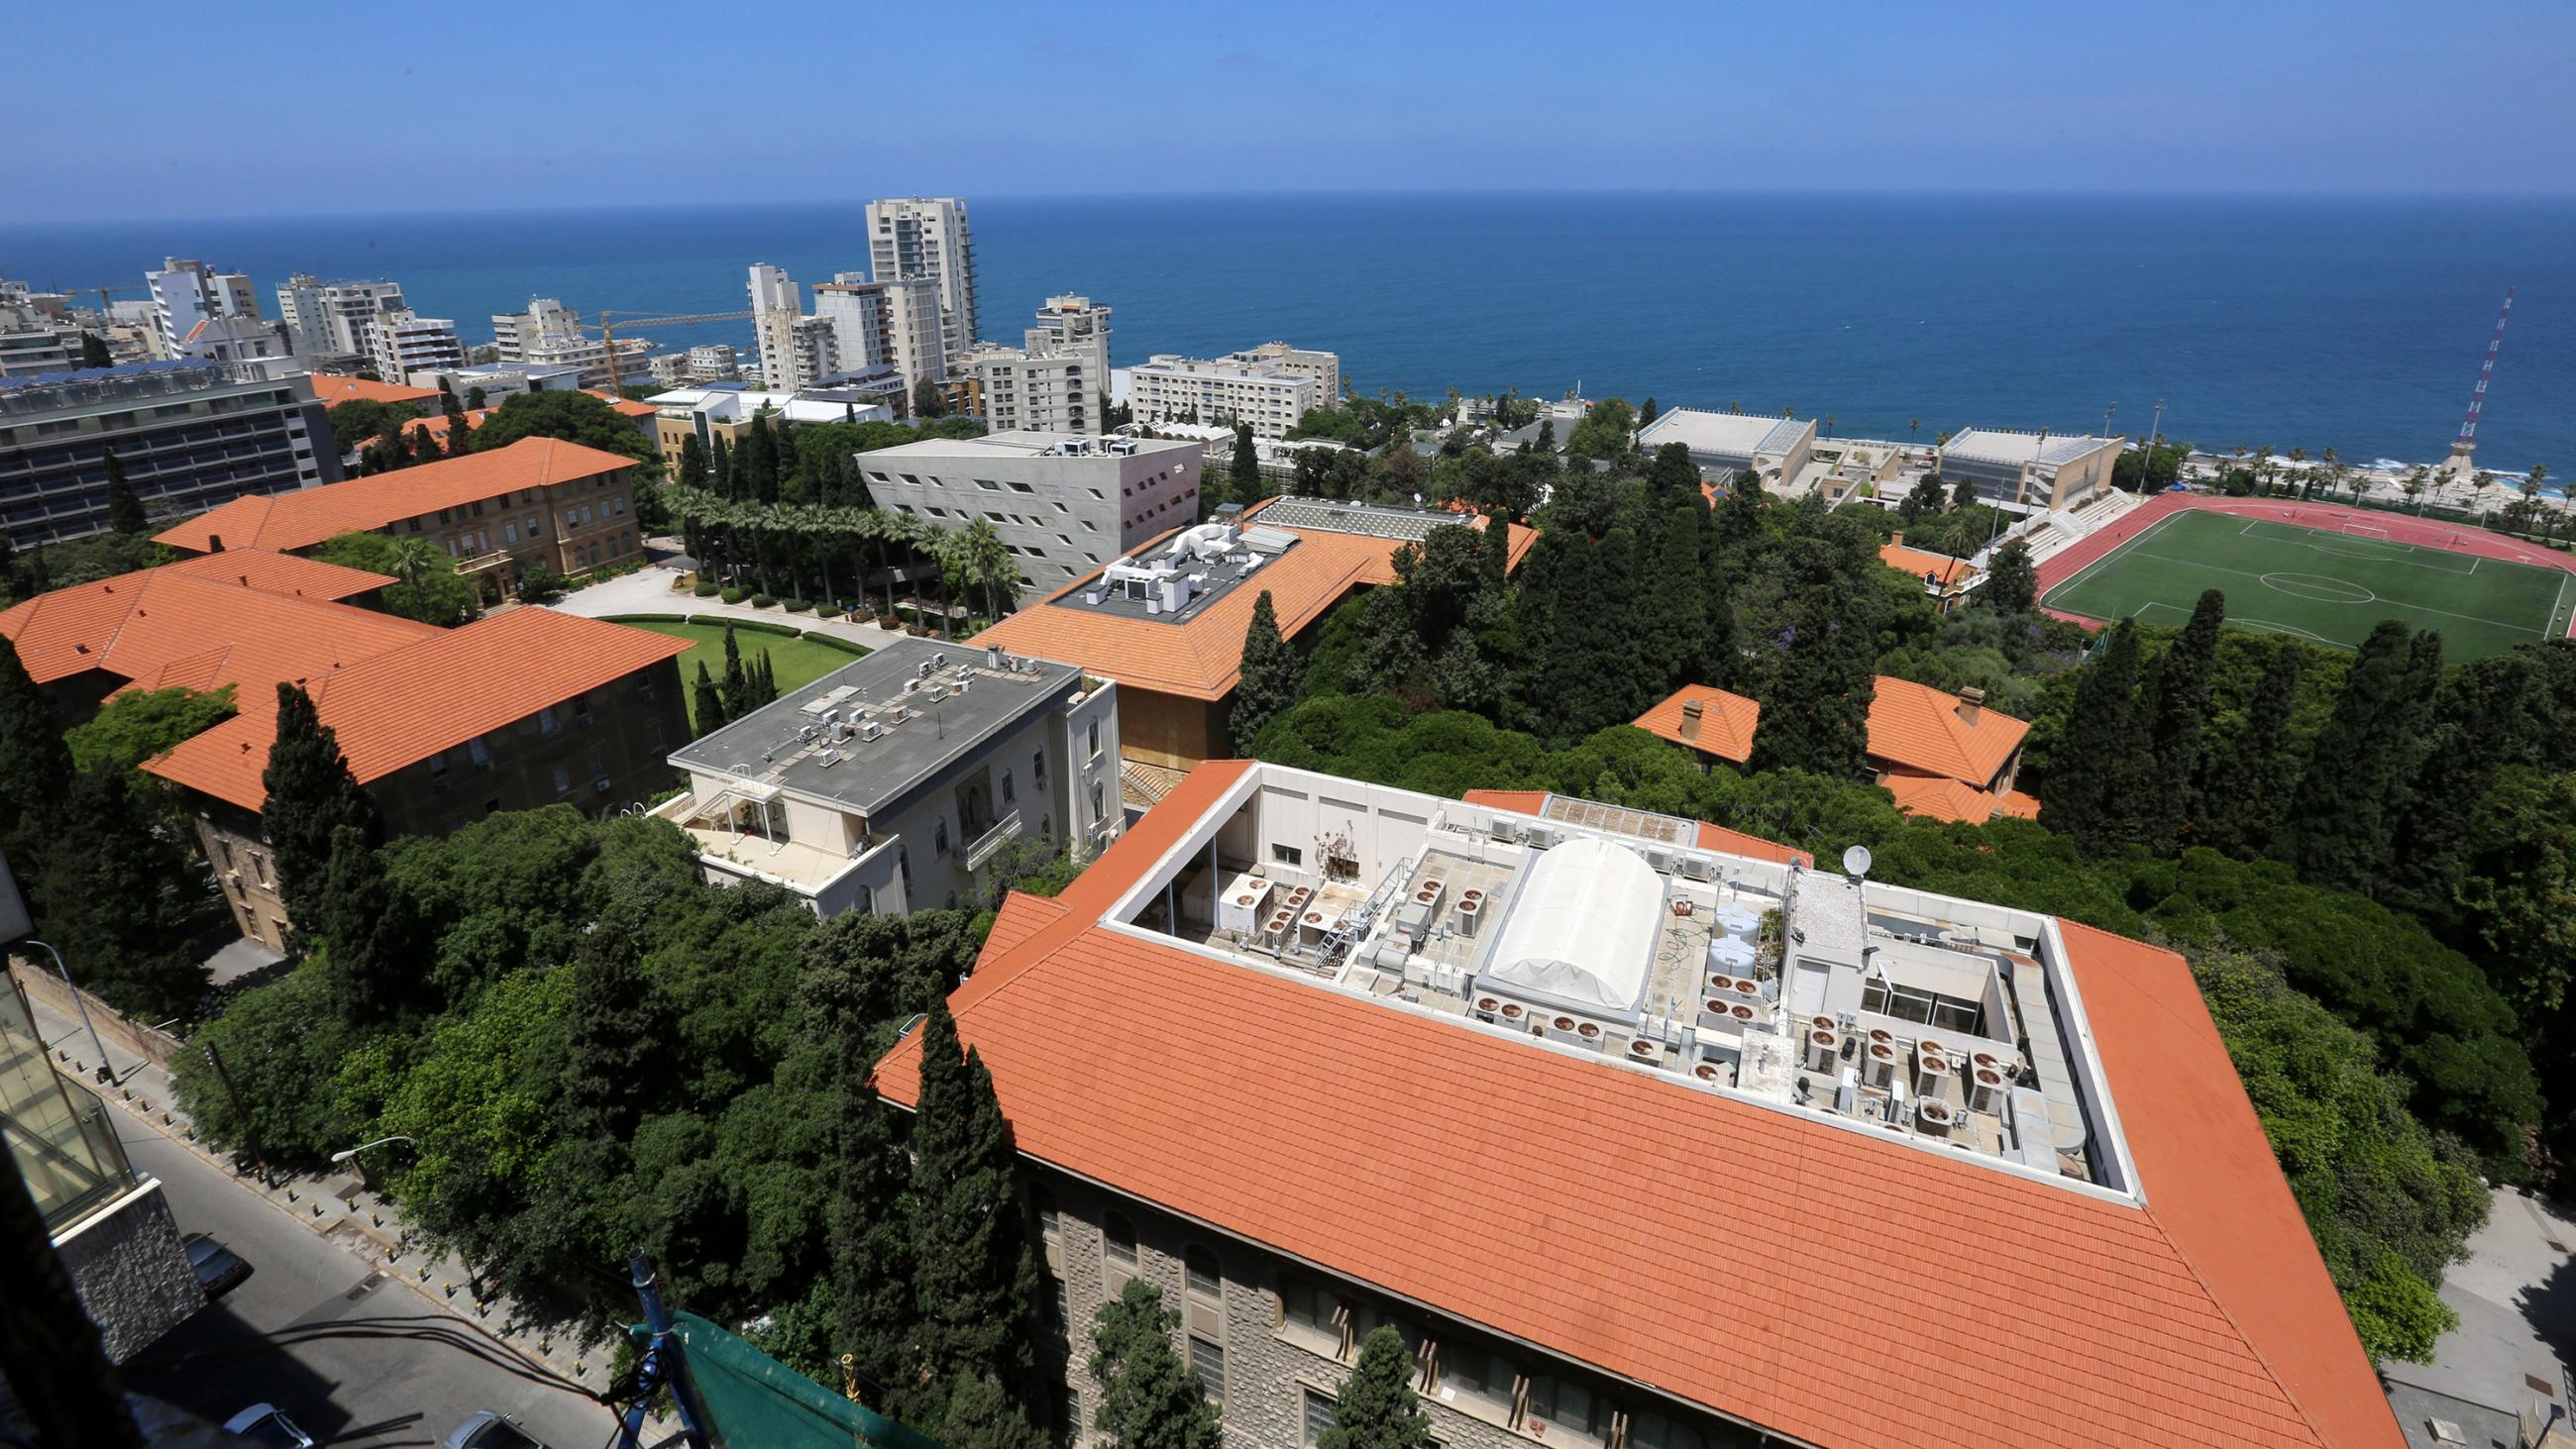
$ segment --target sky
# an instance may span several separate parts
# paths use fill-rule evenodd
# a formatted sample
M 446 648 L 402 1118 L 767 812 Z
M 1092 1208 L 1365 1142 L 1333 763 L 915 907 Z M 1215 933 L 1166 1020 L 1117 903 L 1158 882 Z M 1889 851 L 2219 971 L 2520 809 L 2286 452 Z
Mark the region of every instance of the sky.
M 88 0 L 19 7 L 10 48 L 55 62 L 10 68 L 11 113 L 23 121 L 0 159 L 0 211 L 25 222 L 858 198 L 867 196 L 1501 189 L 2576 194 L 2576 5 L 2564 0 L 2181 0 L 2120 6 L 2092 0 L 1770 0 L 1766 3 L 1422 4 L 960 4 L 906 9 L 774 0 L 736 8 L 567 0 L 442 12 L 243 0 L 220 7 Z

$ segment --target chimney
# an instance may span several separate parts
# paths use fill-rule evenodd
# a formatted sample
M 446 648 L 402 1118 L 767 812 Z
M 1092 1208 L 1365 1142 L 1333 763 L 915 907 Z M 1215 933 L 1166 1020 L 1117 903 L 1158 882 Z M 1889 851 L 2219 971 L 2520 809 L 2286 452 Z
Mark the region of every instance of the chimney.
M 1890 547 L 1903 546 L 1905 536 L 1902 530 L 1892 531 L 1890 538 Z
M 1957 712 L 1962 721 L 1970 727 L 1977 725 L 1985 698 L 1985 691 L 1980 687 L 1971 686 L 1960 691 Z
M 1701 699 L 1693 698 L 1683 703 L 1680 733 L 1685 740 L 1696 740 L 1700 734 L 1705 704 Z

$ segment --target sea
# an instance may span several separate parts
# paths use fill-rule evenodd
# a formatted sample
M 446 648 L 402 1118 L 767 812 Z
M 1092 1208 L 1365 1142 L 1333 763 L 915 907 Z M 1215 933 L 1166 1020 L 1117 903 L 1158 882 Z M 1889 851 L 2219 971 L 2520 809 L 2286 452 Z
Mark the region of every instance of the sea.
M 2143 434 L 2162 410 L 2163 434 L 2208 448 L 2336 449 L 2345 461 L 2438 461 L 2458 431 L 2509 287 L 2516 295 L 2478 433 L 2482 466 L 2576 476 L 2576 199 L 2323 198 L 1534 192 L 969 198 L 977 255 L 982 335 L 1012 342 L 1047 295 L 1079 293 L 1114 307 L 1113 365 L 1165 352 L 1207 356 L 1273 339 L 1336 351 L 1362 393 L 1580 395 L 1827 419 L 1832 435 L 1905 439 L 1982 426 Z M 455 318 L 468 341 L 489 340 L 492 316 L 553 296 L 582 312 L 683 313 L 743 310 L 748 265 L 776 263 L 807 285 L 867 267 L 861 202 L 25 225 L 0 224 L 0 274 L 50 288 L 134 287 L 168 254 L 251 273 L 265 306 L 290 272 L 399 280 L 417 311 Z M 751 338 L 747 321 L 641 329 L 664 347 Z

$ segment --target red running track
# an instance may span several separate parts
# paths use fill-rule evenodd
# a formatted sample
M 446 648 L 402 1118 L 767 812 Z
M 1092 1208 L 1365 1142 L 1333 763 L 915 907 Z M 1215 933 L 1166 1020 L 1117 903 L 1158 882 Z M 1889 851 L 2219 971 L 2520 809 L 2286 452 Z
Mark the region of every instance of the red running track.
M 2576 573 L 2576 557 L 2469 525 L 2335 504 L 2180 493 L 2158 494 L 2124 516 L 2116 525 L 2093 532 L 2038 565 L 2038 594 L 2042 595 L 2170 515 L 2187 510 L 2204 510 L 2330 529 L 2352 522 L 2383 529 L 2391 541 Z M 2099 628 L 2104 621 L 2051 609 L 2052 616 Z M 2570 618 L 2570 636 L 2576 636 L 2576 618 Z

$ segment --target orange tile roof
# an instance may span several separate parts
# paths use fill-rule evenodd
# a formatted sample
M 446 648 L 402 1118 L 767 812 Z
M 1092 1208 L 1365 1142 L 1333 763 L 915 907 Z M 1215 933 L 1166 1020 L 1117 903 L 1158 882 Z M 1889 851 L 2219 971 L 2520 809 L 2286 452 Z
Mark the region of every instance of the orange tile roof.
M 349 401 L 363 400 L 389 404 L 413 403 L 427 405 L 435 412 L 439 397 L 437 390 L 383 382 L 336 374 L 314 373 L 310 378 L 316 395 L 326 406 Z
M 1932 575 L 1945 587 L 1973 576 L 1977 571 L 1976 566 L 1967 560 L 1910 547 L 1897 542 L 1883 545 L 1879 553 L 1882 562 L 1921 580 L 1927 573 Z
M 451 426 L 451 420 L 442 413 L 409 421 L 405 428 L 408 433 L 425 433 L 432 439 L 443 444 Z M 497 409 L 487 408 L 467 410 L 463 415 L 469 432 L 482 426 Z M 377 442 L 378 438 L 371 438 L 362 442 L 361 447 Z
M 198 552 L 212 551 L 216 538 L 227 547 L 256 547 L 285 552 L 316 545 L 345 532 L 377 530 L 408 518 L 489 500 L 523 489 L 549 486 L 635 466 L 633 458 L 553 438 L 529 437 L 500 448 L 319 487 L 235 499 L 155 536 L 158 542 Z
M 322 723 L 333 728 L 355 778 L 364 784 L 685 651 L 687 640 L 535 607 L 502 612 L 348 665 L 309 687 Z M 276 705 L 273 687 L 241 690 L 241 714 L 184 742 L 146 767 L 163 778 L 256 812 L 265 801 L 262 777 L 274 738 Z
M 1211 701 L 1226 698 L 1239 680 L 1243 641 L 1259 594 L 1269 591 L 1283 636 L 1293 638 L 1359 587 L 1394 582 L 1392 559 L 1402 540 L 1297 528 L 1299 542 L 1198 615 L 1181 624 L 1109 613 L 1066 600 L 1077 597 L 1099 574 L 1088 575 L 1001 620 L 970 641 L 1078 665 L 1135 688 Z M 1537 538 L 1533 530 L 1510 524 L 1507 566 L 1516 567 Z M 1147 543 L 1148 549 L 1181 531 L 1175 528 Z M 1241 516 L 1248 523 L 1258 521 L 1258 506 Z M 1482 517 L 1463 526 L 1483 527 Z
M 579 389 L 584 393 L 608 403 L 619 414 L 630 419 L 652 418 L 658 415 L 658 409 L 647 403 L 622 397 L 614 393 L 599 389 Z
M 1943 776 L 1891 772 L 1878 782 L 1890 791 L 1898 808 L 1907 813 L 1945 821 L 1981 824 L 1999 816 L 2036 819 L 2039 801 L 2021 791 L 1990 792 L 1977 786 Z
M 1707 755 L 1741 764 L 1749 760 L 1761 707 L 1755 700 L 1706 686 L 1686 685 L 1633 721 L 1634 726 Z M 1704 706 L 1696 737 L 1684 736 L 1684 707 L 1693 701 Z
M 1046 909 L 1014 902 L 953 1006 L 1029 1156 L 1338 1274 L 1813 1444 L 2388 1446 L 2403 1440 L 2183 963 L 2173 954 L 2067 924 L 2064 938 L 2143 1187 L 2143 1205 L 2105 1199 L 1804 1116 L 1528 1045 L 1097 925 L 1102 910 L 1196 823 L 1248 766 L 1204 765 Z M 880 1061 L 877 1082 L 899 1104 L 918 1098 L 918 1033 Z M 1388 1101 L 1439 1102 L 1436 1113 L 1388 1113 Z M 1641 1194 L 1640 1178 L 1694 1186 Z
M 2027 722 L 1981 707 L 1974 725 L 1962 717 L 1959 696 L 1887 675 L 1878 675 L 1868 719 L 1868 755 L 1909 772 L 1938 775 L 1981 787 L 1991 784 L 2030 730 Z
M 1811 854 L 1766 839 L 1705 822 L 1698 822 L 1698 848 L 1784 864 L 1813 865 Z M 1542 819 L 1551 792 L 1476 788 L 1464 792 L 1464 802 Z
M 0 613 L 0 632 L 12 640 L 32 678 L 41 684 L 100 668 L 147 689 L 183 682 L 202 689 L 224 682 L 270 681 L 320 672 L 435 632 L 431 627 L 334 602 L 394 582 L 390 577 L 312 560 L 237 549 L 51 591 Z M 181 661 L 194 661 L 195 669 L 170 674 Z

